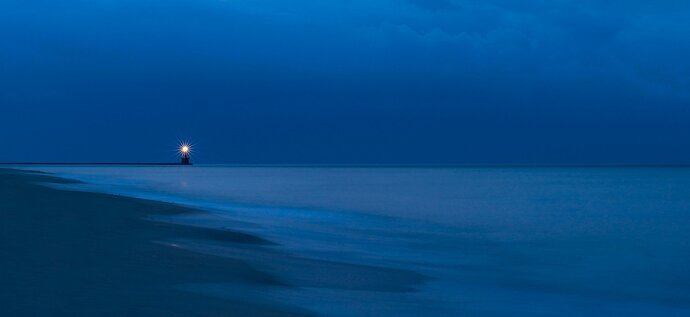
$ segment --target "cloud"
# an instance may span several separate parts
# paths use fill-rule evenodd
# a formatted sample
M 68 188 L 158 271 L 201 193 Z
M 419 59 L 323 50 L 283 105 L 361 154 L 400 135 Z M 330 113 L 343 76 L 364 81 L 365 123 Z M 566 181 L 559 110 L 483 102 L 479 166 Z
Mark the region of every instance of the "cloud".
M 388 135 L 379 142 L 371 141 L 371 147 L 394 157 L 406 151 L 385 146 L 385 140 L 401 143 L 414 139 L 412 147 L 430 143 L 429 150 L 448 161 L 461 160 L 470 152 L 481 154 L 489 143 L 492 148 L 529 149 L 538 154 L 542 139 L 558 145 L 564 136 L 577 150 L 634 135 L 648 139 L 648 149 L 658 149 L 676 141 L 690 123 L 684 107 L 690 99 L 690 43 L 684 39 L 690 30 L 690 1 L 582 0 L 294 0 L 209 0 L 31 1 L 9 0 L 0 2 L 0 28 L 4 33 L 0 46 L 0 102 L 8 115 L 1 117 L 3 132 L 9 135 L 21 130 L 28 138 L 35 133 L 23 118 L 40 117 L 48 128 L 41 133 L 48 136 L 63 128 L 76 137 L 86 129 L 94 136 L 110 134 L 108 126 L 128 126 L 127 130 L 109 136 L 115 140 L 128 133 L 134 139 L 150 130 L 150 121 L 159 121 L 159 131 L 169 131 L 176 121 L 188 120 L 190 129 L 205 131 L 206 138 L 226 139 L 224 135 L 265 136 L 263 142 L 237 140 L 250 154 L 257 144 L 282 144 L 299 148 L 312 134 L 343 141 L 338 144 L 360 144 L 373 135 Z M 472 149 L 452 150 L 460 137 Z M 279 142 L 273 139 L 283 133 L 290 137 Z M 266 153 L 260 157 L 280 157 L 280 153 Z M 655 129 L 663 132 L 647 136 L 643 135 Z M 644 147 L 631 146 L 628 154 Z
M 424 9 L 435 10 L 450 10 L 455 8 L 455 4 L 450 0 L 408 0 L 413 4 L 419 7 Z
M 232 70 L 239 65 L 257 69 L 268 68 L 277 73 L 310 73 L 336 77 L 345 73 L 394 74 L 398 76 L 415 76 L 420 73 L 450 81 L 461 82 L 474 78 L 495 79 L 497 83 L 511 84 L 511 80 L 528 80 L 538 83 L 570 85 L 574 81 L 593 81 L 635 86 L 656 96 L 666 98 L 683 97 L 688 89 L 690 63 L 685 60 L 690 48 L 682 39 L 690 28 L 687 17 L 690 5 L 674 1 L 659 1 L 652 4 L 644 1 L 544 0 L 511 1 L 507 0 L 357 0 L 329 2 L 312 0 L 299 0 L 288 3 L 278 0 L 240 1 L 167 2 L 150 0 L 142 1 L 98 2 L 68 1 L 49 7 L 29 7 L 21 2 L 4 4 L 5 24 L 10 31 L 3 51 L 9 68 L 19 60 L 42 55 L 41 60 L 57 63 L 72 56 L 83 56 L 82 60 L 69 62 L 97 64 L 107 60 L 117 63 L 137 65 L 196 64 L 202 67 Z M 13 51 L 32 52 L 23 57 Z

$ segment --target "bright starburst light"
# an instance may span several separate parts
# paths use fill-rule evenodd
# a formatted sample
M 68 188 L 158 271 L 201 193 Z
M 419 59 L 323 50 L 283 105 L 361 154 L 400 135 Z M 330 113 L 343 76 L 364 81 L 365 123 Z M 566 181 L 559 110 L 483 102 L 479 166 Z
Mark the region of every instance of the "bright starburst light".
M 188 157 L 192 151 L 192 145 L 186 142 L 184 142 L 180 144 L 178 150 L 179 154 L 184 157 Z

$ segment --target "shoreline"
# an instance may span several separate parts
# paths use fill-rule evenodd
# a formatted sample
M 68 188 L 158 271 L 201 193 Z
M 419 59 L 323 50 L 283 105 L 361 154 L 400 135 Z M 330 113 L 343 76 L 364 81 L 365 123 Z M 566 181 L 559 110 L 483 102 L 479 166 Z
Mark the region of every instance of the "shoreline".
M 134 315 L 159 316 L 311 316 L 305 310 L 274 303 L 256 297 L 253 303 L 241 302 L 179 290 L 177 286 L 186 283 L 224 282 L 243 287 L 289 287 L 272 275 L 259 270 L 242 260 L 214 256 L 172 248 L 155 242 L 174 238 L 197 239 L 229 244 L 240 244 L 243 248 L 258 249 L 271 243 L 262 238 L 246 233 L 161 223 L 145 220 L 147 216 L 193 213 L 197 210 L 165 203 L 97 193 L 66 191 L 49 188 L 36 183 L 67 183 L 72 182 L 44 174 L 0 168 L 0 265 L 3 269 L 0 278 L 3 290 L 0 294 L 0 316 L 57 315 L 111 316 Z
M 15 316 L 95 315 L 102 316 L 310 316 L 323 315 L 323 311 L 318 314 L 311 309 L 337 298 L 345 304 L 347 295 L 359 292 L 372 292 L 388 296 L 413 292 L 430 278 L 415 272 L 401 269 L 342 262 L 331 259 L 315 259 L 283 250 L 279 241 L 270 241 L 255 234 L 231 228 L 215 228 L 160 220 L 166 218 L 207 213 L 203 209 L 166 202 L 104 193 L 56 188 L 49 184 L 74 184 L 82 182 L 54 176 L 46 172 L 0 168 L 0 257 L 0 281 L 5 291 L 0 293 L 0 316 Z M 331 294 L 325 297 L 313 298 L 309 294 L 319 294 L 319 289 Z
M 128 315 L 163 316 L 402 316 L 510 315 L 518 312 L 540 314 L 568 312 L 566 316 L 625 314 L 637 312 L 660 316 L 679 316 L 688 312 L 688 298 L 677 286 L 688 285 L 684 269 L 687 259 L 677 256 L 687 249 L 690 172 L 666 170 L 517 172 L 511 171 L 436 172 L 373 170 L 355 171 L 256 169 L 86 169 L 62 173 L 57 169 L 45 169 L 40 172 L 0 170 L 0 282 L 3 286 L 0 302 L 1 316 Z M 343 204 L 327 194 L 336 192 L 389 207 L 399 218 L 359 217 L 329 209 L 306 210 L 287 208 L 285 196 L 320 203 Z M 407 208 L 417 209 L 425 218 L 442 215 L 444 206 L 465 206 L 462 214 L 440 219 L 463 222 L 463 226 L 443 228 L 402 219 Z M 237 206 L 232 195 L 273 197 L 280 208 Z M 203 200 L 220 187 L 227 198 Z M 177 185 L 197 190 L 190 195 Z M 329 182 L 313 182 L 325 177 Z

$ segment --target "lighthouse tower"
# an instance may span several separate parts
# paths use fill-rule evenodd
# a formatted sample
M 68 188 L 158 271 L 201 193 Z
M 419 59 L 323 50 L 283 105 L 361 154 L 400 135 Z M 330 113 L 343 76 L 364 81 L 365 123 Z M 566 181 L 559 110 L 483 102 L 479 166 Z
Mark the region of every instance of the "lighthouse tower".
M 180 147 L 179 151 L 181 159 L 180 164 L 183 165 L 191 165 L 190 159 L 191 151 L 191 146 L 187 144 L 182 144 Z

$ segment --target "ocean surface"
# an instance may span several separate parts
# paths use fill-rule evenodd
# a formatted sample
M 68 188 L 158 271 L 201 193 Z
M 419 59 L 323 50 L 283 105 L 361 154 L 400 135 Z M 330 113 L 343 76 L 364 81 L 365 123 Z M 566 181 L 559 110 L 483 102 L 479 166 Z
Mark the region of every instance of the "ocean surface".
M 276 303 L 303 308 L 324 316 L 690 316 L 690 168 L 569 168 L 541 167 L 501 168 L 497 167 L 419 168 L 385 167 L 265 167 L 196 165 L 192 166 L 130 166 L 33 166 L 29 168 L 84 182 L 79 184 L 60 185 L 62 189 L 93 191 L 175 203 L 206 210 L 202 213 L 154 219 L 150 220 L 243 231 L 274 242 L 273 250 L 285 256 L 259 254 L 201 241 L 161 241 L 166 245 L 219 256 L 242 257 L 296 287 L 257 289 L 238 293 L 232 285 L 220 283 L 179 284 L 179 290 L 248 301 L 255 297 L 267 298 Z M 411 283 L 411 277 L 400 272 L 413 272 L 425 278 L 419 283 Z M 366 268 L 387 268 L 379 274 Z

